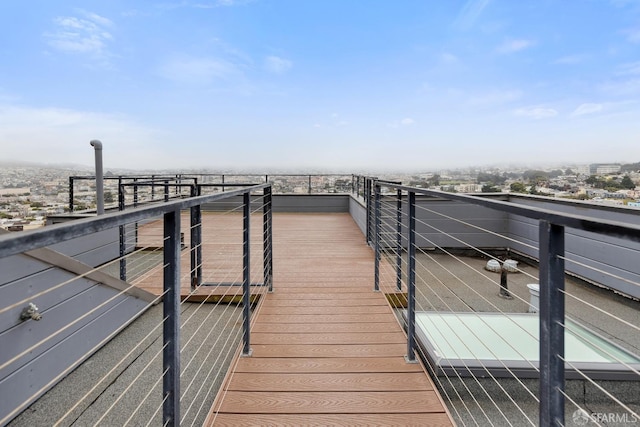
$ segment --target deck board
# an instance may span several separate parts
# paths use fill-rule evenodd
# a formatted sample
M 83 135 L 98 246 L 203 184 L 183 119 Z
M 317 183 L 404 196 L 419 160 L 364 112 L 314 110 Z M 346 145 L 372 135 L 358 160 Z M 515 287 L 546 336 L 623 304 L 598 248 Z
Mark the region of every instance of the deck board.
M 235 372 L 276 373 L 387 373 L 414 372 L 424 372 L 419 364 L 409 364 L 402 358 L 395 357 L 345 358 L 321 358 L 317 357 L 299 358 L 240 358 L 236 366 Z
M 299 333 L 330 333 L 349 332 L 353 333 L 370 332 L 372 329 L 380 333 L 397 331 L 397 322 L 383 322 L 375 323 L 371 322 L 361 323 L 325 323 L 321 324 L 317 323 L 260 323 L 255 325 L 252 329 L 252 333 L 278 333 L 282 334 Z
M 406 338 L 383 292 L 373 292 L 373 254 L 356 225 L 348 214 L 275 214 L 274 219 L 274 292 L 263 296 L 256 310 L 251 339 L 252 357 L 238 357 L 231 365 L 236 367 L 228 373 L 204 425 L 418 425 L 450 426 L 454 424 L 432 382 L 421 364 L 413 364 L 405 362 Z M 381 288 L 395 293 L 395 277 L 382 276 Z
M 261 344 L 251 345 L 253 352 L 253 357 L 391 357 L 396 356 L 403 357 L 406 349 L 406 344 L 393 344 L 382 343 L 378 344 L 342 344 L 320 345 L 291 345 Z
M 266 373 L 262 374 L 252 373 L 241 373 L 235 372 L 228 389 L 239 391 L 271 391 L 275 392 L 308 391 L 406 391 L 432 390 L 431 385 L 421 371 L 402 375 L 395 373 L 377 373 L 373 372 L 355 373 L 333 373 L 329 375 L 321 373 Z
M 389 426 L 423 426 L 438 427 L 451 426 L 451 422 L 446 413 L 419 413 L 387 414 L 293 414 L 220 414 L 216 417 L 211 417 L 216 426 L 246 427 L 260 425 L 291 427 L 307 426 L 311 427 L 342 426 L 382 425 Z
M 429 390 L 421 391 L 383 391 L 371 392 L 367 391 L 321 392 L 269 392 L 261 391 L 255 392 L 227 391 L 225 398 L 221 403 L 219 411 L 229 413 L 279 413 L 288 414 L 321 412 L 325 414 L 330 413 L 372 414 L 379 413 L 402 413 L 414 411 L 419 408 L 421 412 L 442 412 L 441 402 L 434 391 Z
M 316 314 L 323 315 L 360 314 L 391 314 L 389 307 L 382 301 L 384 305 L 380 304 L 373 306 L 346 306 L 348 307 L 337 305 L 328 307 L 302 304 L 302 306 L 288 307 L 284 309 L 280 307 L 265 307 L 262 309 L 260 314 L 269 315 L 285 314 L 292 315 L 311 315 Z
M 313 315 L 307 314 L 296 315 L 290 314 L 266 314 L 260 313 L 260 321 L 266 323 L 323 323 L 377 323 L 389 321 L 389 317 L 388 313 L 374 314 L 318 314 Z
M 395 343 L 402 344 L 406 342 L 406 338 L 400 331 L 390 332 L 376 332 L 375 330 L 367 332 L 344 332 L 322 333 L 253 333 L 251 337 L 251 342 L 255 344 L 292 345 L 298 345 L 302 344 L 313 345 L 344 344 L 363 344 L 380 343 L 384 344 Z

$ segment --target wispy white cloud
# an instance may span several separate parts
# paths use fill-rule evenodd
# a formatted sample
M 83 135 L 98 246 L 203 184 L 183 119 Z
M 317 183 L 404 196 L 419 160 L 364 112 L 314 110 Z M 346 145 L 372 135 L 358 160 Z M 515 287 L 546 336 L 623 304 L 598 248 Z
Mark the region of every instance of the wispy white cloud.
M 276 56 L 271 55 L 265 58 L 264 66 L 266 70 L 272 73 L 277 74 L 283 74 L 287 72 L 291 69 L 293 65 L 292 61 Z
M 607 114 L 607 117 L 612 117 L 627 114 L 637 114 L 639 101 L 634 99 L 623 99 L 619 101 L 611 101 L 599 103 L 585 103 L 581 104 L 571 113 L 570 117 L 578 117 L 596 114 L 601 115 Z
M 628 41 L 632 43 L 640 43 L 640 28 L 629 28 L 622 31 L 622 33 L 626 35 Z
M 396 120 L 388 124 L 388 127 L 392 128 L 396 128 L 412 126 L 415 122 L 414 118 L 406 117 L 399 120 Z
M 572 65 L 579 64 L 585 61 L 588 57 L 587 55 L 583 54 L 571 54 L 573 55 L 569 55 L 561 57 L 553 61 L 554 64 Z
M 220 6 L 234 6 L 246 4 L 251 2 L 254 0 L 217 0 L 215 3 Z
M 244 5 L 252 2 L 255 0 L 219 0 L 201 1 L 184 0 L 178 1 L 157 3 L 156 7 L 160 9 L 169 10 L 181 8 L 210 9 L 222 7 L 228 7 Z
M 129 18 L 139 16 L 144 14 L 139 10 L 137 9 L 129 9 L 122 12 L 121 11 L 121 16 L 126 17 L 124 18 Z
M 87 11 L 80 11 L 86 18 L 95 23 L 103 27 L 109 27 L 113 26 L 113 22 L 109 19 L 101 16 L 95 13 Z
M 619 64 L 616 68 L 614 74 L 610 79 L 597 86 L 597 89 L 604 95 L 608 97 L 622 97 L 626 98 L 632 95 L 640 94 L 640 61 Z
M 518 52 L 526 49 L 531 47 L 535 45 L 534 41 L 526 39 L 511 39 L 504 42 L 496 48 L 496 52 L 500 54 L 509 54 Z
M 74 163 L 91 165 L 93 156 L 89 141 L 93 139 L 101 139 L 105 145 L 105 168 L 116 163 L 121 167 L 138 167 L 137 162 L 150 154 L 144 152 L 151 146 L 158 148 L 158 141 L 166 139 L 167 135 L 163 131 L 146 126 L 124 116 L 69 109 L 36 107 L 11 104 L 0 104 L 0 139 L 3 149 L 3 158 L 12 159 L 25 159 L 26 147 L 33 147 L 34 143 L 38 143 L 38 152 L 34 159 L 51 163 Z
M 449 52 L 445 52 L 440 55 L 440 61 L 445 64 L 450 64 L 457 63 L 460 59 L 455 55 Z
M 476 22 L 479 18 L 482 12 L 487 6 L 490 2 L 490 0 L 467 0 L 467 1 L 462 8 L 459 13 L 454 23 L 454 27 L 460 30 L 468 30 L 473 27 Z
M 224 59 L 212 57 L 203 57 L 177 56 L 170 59 L 160 66 L 159 73 L 162 77 L 181 83 L 196 84 L 209 84 L 216 80 L 224 79 L 239 73 L 237 65 Z
M 616 71 L 616 75 L 624 76 L 629 75 L 640 75 L 640 60 L 635 62 L 622 64 L 618 66 Z
M 516 109 L 513 114 L 520 117 L 525 117 L 535 119 L 542 119 L 554 117 L 558 115 L 558 111 L 552 108 L 537 106 L 527 107 Z
M 618 80 L 614 80 L 603 83 L 599 87 L 600 92 L 608 96 L 627 96 L 640 93 L 640 78 L 630 78 L 632 79 Z
M 215 0 L 217 1 L 205 2 L 195 2 L 191 4 L 192 7 L 202 9 L 209 9 L 221 7 L 228 7 L 241 5 L 246 4 L 250 2 L 250 0 Z
M 66 53 L 83 54 L 92 55 L 98 57 L 105 57 L 108 53 L 107 44 L 114 38 L 108 29 L 113 26 L 112 21 L 106 18 L 91 12 L 84 11 L 80 11 L 78 16 L 62 16 L 54 18 L 54 31 L 45 33 L 44 36 L 50 46 L 55 49 Z
M 575 117 L 579 116 L 597 113 L 603 111 L 605 105 L 597 103 L 583 103 L 576 108 L 570 115 Z

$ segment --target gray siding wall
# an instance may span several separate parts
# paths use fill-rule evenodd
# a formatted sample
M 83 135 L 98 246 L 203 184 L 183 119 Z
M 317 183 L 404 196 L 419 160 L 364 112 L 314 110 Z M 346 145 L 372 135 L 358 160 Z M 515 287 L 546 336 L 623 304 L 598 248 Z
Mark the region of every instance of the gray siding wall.
M 417 246 L 424 248 L 436 247 L 451 248 L 509 248 L 538 260 L 538 221 L 471 204 L 418 196 L 416 202 L 416 216 Z M 566 229 L 566 255 L 568 260 L 565 265 L 566 271 L 588 281 L 594 282 L 636 298 L 640 298 L 640 286 L 633 283 L 640 283 L 640 269 L 637 264 L 640 257 L 640 244 L 632 241 L 573 229 Z M 510 196 L 509 202 L 570 214 L 583 215 L 606 220 L 640 224 L 640 211 L 626 208 L 599 206 L 591 204 L 542 198 Z M 381 228 L 384 238 L 383 245 L 394 246 L 396 237 L 395 220 L 395 200 L 388 198 L 383 203 L 383 221 Z M 366 208 L 362 202 L 351 197 L 349 204 L 349 211 L 363 233 L 366 234 Z M 403 200 L 403 247 L 406 249 L 407 203 Z M 472 226 L 476 226 L 491 232 L 476 229 Z
M 507 247 L 508 243 L 502 236 L 507 233 L 507 215 L 497 211 L 480 206 L 440 199 L 417 197 L 416 204 L 416 230 L 419 235 L 416 239 L 416 244 L 420 247 L 467 248 L 471 247 L 484 248 L 494 247 L 499 248 Z M 408 212 L 407 204 L 403 201 L 403 213 Z M 408 223 L 405 218 L 405 226 L 408 227 Z M 484 231 L 489 229 L 492 233 Z
M 273 212 L 323 212 L 327 213 L 336 212 L 349 212 L 349 203 L 350 195 L 346 194 L 275 194 L 272 196 Z M 242 205 L 242 196 L 238 196 L 215 203 L 204 204 L 201 210 L 208 211 L 226 211 L 232 209 L 240 209 Z M 262 203 L 262 196 L 252 196 L 251 201 L 254 209 Z
M 289 194 L 273 195 L 273 208 L 274 212 L 318 212 L 323 213 L 348 212 L 350 195 L 346 194 L 311 194 L 307 195 Z
M 361 200 L 354 197 L 350 195 L 349 202 L 349 212 L 352 217 L 363 234 L 363 236 L 366 235 L 366 209 L 364 204 Z
M 442 247 L 447 248 L 467 248 L 472 246 L 482 248 L 507 247 L 509 242 L 503 236 L 507 235 L 508 226 L 507 221 L 508 215 L 485 207 L 470 204 L 427 197 L 416 196 L 416 244 L 422 248 Z M 382 215 L 381 230 L 385 245 L 395 245 L 396 233 L 396 201 L 395 196 L 382 199 L 381 206 Z M 351 214 L 363 233 L 366 233 L 366 208 L 363 203 L 352 198 L 350 205 Z M 402 245 L 406 248 L 406 235 L 408 227 L 408 204 L 405 196 L 402 203 Z M 484 231 L 489 229 L 492 233 Z
M 629 240 L 601 235 L 574 229 L 565 229 L 565 250 L 567 259 L 577 262 L 566 261 L 565 266 L 567 271 L 580 277 L 600 284 L 636 298 L 640 298 L 640 286 L 628 282 L 640 283 L 640 269 L 637 264 L 640 257 L 640 244 Z M 511 196 L 510 201 L 517 204 L 558 211 L 570 214 L 583 215 L 611 221 L 616 221 L 640 224 L 640 211 L 634 209 L 600 206 L 585 203 L 567 202 L 536 198 L 515 197 Z M 510 215 L 508 234 L 511 238 L 538 248 L 538 221 L 515 215 Z M 513 248 L 536 259 L 538 258 L 538 250 L 522 244 L 511 244 Z M 588 268 L 576 263 L 588 265 L 594 268 Z M 596 270 L 606 271 L 608 275 Z
M 0 314 L 0 366 L 0 407 L 0 420 L 39 397 L 72 369 L 83 361 L 106 341 L 143 312 L 147 307 L 147 303 L 135 297 L 120 294 L 117 290 L 76 275 L 24 255 L 14 255 L 0 260 L 0 299 L 3 307 L 16 306 Z M 118 229 L 113 229 L 54 245 L 50 248 L 93 266 L 97 266 L 118 256 Z M 43 317 L 40 321 L 28 320 L 23 322 L 20 317 L 22 309 L 32 301 L 38 308 Z M 39 296 L 34 295 L 61 284 L 58 288 Z

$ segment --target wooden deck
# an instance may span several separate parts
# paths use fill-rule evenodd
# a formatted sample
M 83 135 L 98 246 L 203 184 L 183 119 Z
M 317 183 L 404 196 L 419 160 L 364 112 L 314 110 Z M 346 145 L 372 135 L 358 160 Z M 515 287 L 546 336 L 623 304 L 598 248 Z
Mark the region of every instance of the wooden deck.
M 203 256 L 202 283 L 207 285 L 191 290 L 190 241 L 190 221 L 188 212 L 181 215 L 181 231 L 184 237 L 184 248 L 181 254 L 181 299 L 193 302 L 219 302 L 240 302 L 242 298 L 242 273 L 243 267 L 242 254 L 242 216 L 238 213 L 202 213 L 202 250 Z M 252 215 L 250 227 L 255 231 L 251 233 L 251 284 L 261 284 L 265 281 L 262 275 L 262 252 L 263 248 L 262 233 L 262 215 Z M 139 227 L 136 245 L 138 250 L 156 253 L 160 257 L 163 240 L 163 220 L 157 220 Z M 163 291 L 163 270 L 158 260 L 155 267 L 138 279 L 132 281 L 135 286 L 156 295 L 161 295 Z M 253 296 L 258 296 L 266 292 L 261 286 L 253 286 L 252 291 Z M 127 267 L 133 270 L 138 266 L 134 264 Z
M 222 213 L 204 212 L 202 216 L 202 250 L 203 256 L 202 283 L 207 284 L 192 291 L 190 268 L 190 221 L 188 213 L 181 214 L 181 231 L 184 237 L 184 249 L 181 254 L 181 299 L 191 302 L 241 302 L 242 265 L 242 216 L 238 213 Z M 284 273 L 292 271 L 294 284 L 301 267 L 305 267 L 303 258 L 297 254 L 296 265 L 289 264 L 290 257 L 286 258 L 291 252 L 295 253 L 300 243 L 305 241 L 308 231 L 304 223 L 298 224 L 301 219 L 293 219 L 298 215 L 308 219 L 313 217 L 306 214 L 275 214 L 273 221 L 278 234 L 283 230 L 289 230 L 298 234 L 285 240 L 275 236 L 274 270 L 280 286 L 286 286 L 286 280 L 293 280 Z M 156 265 L 151 268 L 146 261 L 136 262 L 129 261 L 127 268 L 132 271 L 142 268 L 149 271 L 131 282 L 138 288 L 157 296 L 163 293 L 163 271 L 160 264 L 163 228 L 162 219 L 139 226 L 136 249 L 144 252 L 155 252 L 157 259 Z M 256 214 L 251 217 L 251 266 L 251 284 L 263 284 L 262 269 L 262 214 Z M 393 279 L 387 280 L 383 277 L 381 289 L 389 301 L 395 306 L 406 307 L 406 291 L 397 291 Z M 366 259 L 364 265 L 370 275 L 365 278 L 365 284 L 371 288 L 373 281 L 373 270 L 372 259 Z M 335 239 L 328 246 L 337 251 L 334 255 L 349 256 L 346 248 L 338 248 L 339 240 Z M 356 235 L 351 237 L 356 243 L 362 243 L 364 238 L 352 222 Z M 264 288 L 254 286 L 251 291 L 255 298 L 265 294 Z M 347 264 L 342 277 L 358 276 L 358 271 L 351 272 Z M 335 290 L 328 289 L 326 294 L 335 299 Z M 391 266 L 382 269 L 391 272 Z M 313 221 L 319 220 L 315 215 Z M 287 252 L 291 244 L 292 250 Z
M 406 338 L 383 292 L 373 292 L 373 254 L 356 225 L 348 214 L 275 214 L 274 219 L 274 293 L 265 295 L 256 310 L 251 339 L 252 357 L 236 357 L 207 419 L 206 426 L 283 425 L 427 425 L 437 426 L 454 425 L 434 386 L 421 364 L 405 363 Z M 393 291 L 393 277 L 383 282 L 383 290 Z

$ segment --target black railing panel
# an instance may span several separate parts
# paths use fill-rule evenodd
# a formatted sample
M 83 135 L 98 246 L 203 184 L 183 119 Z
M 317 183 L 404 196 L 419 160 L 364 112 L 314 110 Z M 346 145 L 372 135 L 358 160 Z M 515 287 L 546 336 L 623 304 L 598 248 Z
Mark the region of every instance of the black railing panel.
M 540 425 L 563 425 L 565 417 L 565 371 L 566 367 L 564 343 L 565 325 L 565 227 L 640 243 L 640 225 L 632 223 L 567 213 L 495 199 L 416 188 L 363 176 L 364 197 L 367 212 L 366 239 L 373 248 L 375 260 L 374 273 L 376 290 L 380 279 L 380 267 L 379 254 L 383 251 L 395 254 L 394 272 L 400 290 L 402 279 L 402 263 L 406 262 L 407 291 L 408 295 L 406 318 L 407 336 L 407 359 L 411 361 L 411 356 L 415 350 L 415 313 L 416 249 L 421 248 L 415 239 L 420 236 L 422 244 L 440 248 L 437 244 L 416 232 L 416 201 L 417 195 L 441 205 L 441 201 L 451 201 L 459 203 L 464 210 L 469 206 L 479 206 L 506 214 L 528 218 L 539 222 L 539 251 L 540 277 L 539 326 L 540 396 L 539 417 Z M 431 223 L 457 222 L 461 224 L 454 233 L 463 234 L 466 229 L 497 234 L 474 224 L 474 220 L 454 218 L 433 210 L 421 201 L 420 227 L 434 229 L 433 234 L 446 233 L 448 242 L 458 242 L 461 247 L 468 245 L 474 250 L 482 251 L 457 237 L 439 229 Z M 403 219 L 403 194 L 407 195 L 406 204 L 405 223 Z M 382 209 L 379 204 L 382 195 L 385 200 Z M 407 233 L 403 236 L 403 227 L 406 223 Z M 508 242 L 509 236 L 503 235 L 503 239 Z M 511 294 L 505 293 L 504 298 L 510 298 Z M 402 260 L 406 248 L 406 261 Z M 386 194 L 395 193 L 394 198 Z M 357 176 L 354 181 L 361 182 Z M 445 218 L 436 221 L 439 216 Z M 526 243 L 514 242 L 521 245 Z

